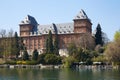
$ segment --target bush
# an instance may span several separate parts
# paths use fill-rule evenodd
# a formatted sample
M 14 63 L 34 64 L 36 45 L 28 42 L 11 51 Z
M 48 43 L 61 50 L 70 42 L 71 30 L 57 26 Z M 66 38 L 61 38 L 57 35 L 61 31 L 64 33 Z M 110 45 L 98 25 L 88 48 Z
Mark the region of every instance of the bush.
M 35 65 L 39 62 L 35 61 L 17 61 L 16 64 L 20 64 L 27 65 Z
M 53 65 L 60 64 L 61 60 L 60 57 L 55 56 L 57 55 L 51 54 L 47 54 L 44 59 L 46 64 Z
M 46 55 L 47 54 L 40 54 L 38 57 L 38 63 L 45 64 L 45 60 L 44 59 Z
M 5 64 L 15 65 L 16 63 L 16 61 L 6 61 Z
M 105 62 L 106 60 L 105 56 L 104 55 L 100 55 L 100 56 L 93 58 L 92 61 L 97 62 Z
M 71 68 L 72 67 L 74 62 L 76 62 L 76 59 L 70 56 L 66 58 L 63 60 L 63 63 L 64 67 Z
M 26 64 L 26 61 L 17 61 L 16 64 Z
M 35 61 L 26 61 L 26 64 L 29 65 L 35 65 L 39 62 Z
M 44 64 L 51 65 L 61 64 L 61 57 L 58 56 L 54 54 L 43 54 L 39 55 L 38 59 L 38 63 Z

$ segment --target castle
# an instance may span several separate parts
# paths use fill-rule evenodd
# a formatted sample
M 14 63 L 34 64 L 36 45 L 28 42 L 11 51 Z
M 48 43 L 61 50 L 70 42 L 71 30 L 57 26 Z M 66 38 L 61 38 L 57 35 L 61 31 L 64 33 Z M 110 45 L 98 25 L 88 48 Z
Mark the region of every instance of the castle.
M 45 49 L 46 41 L 47 36 L 50 30 L 51 30 L 53 36 L 54 38 L 54 34 L 57 33 L 59 38 L 59 54 L 62 55 L 67 55 L 67 46 L 74 41 L 78 40 L 82 34 L 87 33 L 91 34 L 92 32 L 92 25 L 91 21 L 87 16 L 86 14 L 82 9 L 75 17 L 73 20 L 73 22 L 69 23 L 63 23 L 57 24 L 53 23 L 48 25 L 44 25 L 38 24 L 34 17 L 33 17 L 29 15 L 27 15 L 27 16 L 24 20 L 23 19 L 19 25 L 20 27 L 20 37 L 24 38 L 23 39 L 23 41 L 26 47 L 29 54 L 30 56 L 35 48 L 36 49 L 37 49 L 39 53 L 39 54 L 44 53 Z

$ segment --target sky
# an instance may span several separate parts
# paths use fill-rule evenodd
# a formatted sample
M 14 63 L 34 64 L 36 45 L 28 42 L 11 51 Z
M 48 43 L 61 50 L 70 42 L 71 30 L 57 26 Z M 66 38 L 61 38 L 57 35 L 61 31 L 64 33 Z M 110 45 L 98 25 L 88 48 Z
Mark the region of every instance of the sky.
M 0 0 L 0 30 L 3 29 L 9 30 L 12 29 L 15 31 L 17 31 L 19 34 L 19 24 L 28 14 L 32 16 L 36 19 L 38 23 L 43 25 L 44 24 L 58 23 L 62 23 L 73 22 L 74 17 L 78 14 L 81 9 L 82 9 L 86 12 L 87 16 L 91 19 L 92 25 L 93 23 L 92 27 L 93 33 L 96 28 L 98 23 L 101 25 L 102 31 L 106 33 L 108 37 L 111 41 L 114 39 L 114 33 L 118 30 L 120 29 L 120 0 Z

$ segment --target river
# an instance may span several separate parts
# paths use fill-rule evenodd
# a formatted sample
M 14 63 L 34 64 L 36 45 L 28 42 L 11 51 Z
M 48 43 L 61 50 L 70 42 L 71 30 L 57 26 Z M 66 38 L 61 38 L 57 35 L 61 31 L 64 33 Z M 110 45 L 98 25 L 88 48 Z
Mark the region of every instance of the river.
M 120 80 L 120 71 L 118 70 L 95 70 L 97 69 L 92 70 L 88 70 L 82 69 L 84 70 L 78 69 L 24 69 L 26 68 L 18 69 L 10 69 L 0 68 L 0 80 Z

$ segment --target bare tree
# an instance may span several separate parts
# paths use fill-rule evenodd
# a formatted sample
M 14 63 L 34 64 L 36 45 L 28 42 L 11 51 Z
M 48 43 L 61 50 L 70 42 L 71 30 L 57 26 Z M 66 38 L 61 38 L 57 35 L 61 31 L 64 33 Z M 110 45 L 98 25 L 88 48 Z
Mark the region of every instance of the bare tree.
M 13 37 L 12 39 L 13 35 L 13 30 L 11 28 L 7 33 L 6 30 L 2 29 L 0 32 L 0 37 L 1 35 L 0 42 L 0 48 L 1 52 L 0 50 L 1 54 L 1 56 L 2 54 L 5 60 L 6 60 L 7 57 L 9 57 L 12 49 Z
M 94 37 L 91 36 L 93 35 L 86 33 L 85 34 L 81 34 L 83 35 L 79 38 L 79 46 L 83 48 L 84 49 L 92 49 L 93 50 L 95 46 L 95 42 Z
M 12 53 L 14 40 L 13 39 L 13 32 L 14 32 L 11 28 L 7 33 L 7 37 L 6 40 L 7 38 L 6 44 L 7 42 L 6 50 L 7 48 L 7 55 L 10 57 Z
M 14 32 L 11 28 L 8 32 L 8 36 L 7 34 L 8 37 L 13 37 L 14 35 L 13 34 Z
M 0 34 L 2 38 L 5 37 L 6 37 L 6 30 L 4 29 L 3 28 L 0 32 Z
M 102 38 L 103 44 L 108 44 L 110 40 L 109 39 L 106 33 L 102 32 Z

